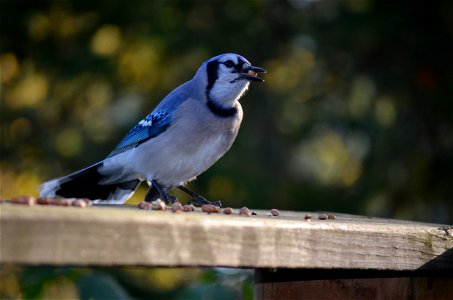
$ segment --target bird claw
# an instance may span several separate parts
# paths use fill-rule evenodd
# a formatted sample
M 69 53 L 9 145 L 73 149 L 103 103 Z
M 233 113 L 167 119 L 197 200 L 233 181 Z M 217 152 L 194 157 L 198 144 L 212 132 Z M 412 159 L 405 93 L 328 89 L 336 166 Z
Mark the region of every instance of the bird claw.
M 206 199 L 202 197 L 196 197 L 188 201 L 188 204 L 195 205 L 193 206 L 199 207 L 205 204 L 210 204 L 218 207 L 222 207 L 222 205 L 221 201 L 212 201 L 214 202 L 209 201 Z
M 218 207 L 222 207 L 222 202 L 221 201 L 217 201 L 209 202 L 208 200 L 209 204 L 211 204 Z
M 178 201 L 176 196 L 174 196 L 167 194 L 166 197 L 168 199 L 161 199 L 168 205 L 170 205 L 176 202 L 180 202 Z

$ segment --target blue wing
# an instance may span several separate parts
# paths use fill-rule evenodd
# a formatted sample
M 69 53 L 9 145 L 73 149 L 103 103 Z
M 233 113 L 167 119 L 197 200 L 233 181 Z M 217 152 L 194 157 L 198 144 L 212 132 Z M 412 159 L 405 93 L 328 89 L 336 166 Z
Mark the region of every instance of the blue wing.
M 133 148 L 146 141 L 160 134 L 166 130 L 171 123 L 171 119 L 170 115 L 166 112 L 162 111 L 158 111 L 150 114 L 138 123 L 121 141 L 114 150 L 110 153 L 108 157 L 111 157 L 127 150 Z
M 178 87 L 165 97 L 151 113 L 137 124 L 121 141 L 114 150 L 110 153 L 108 157 L 111 157 L 127 150 L 133 148 L 150 139 L 157 136 L 165 131 L 171 123 L 172 117 L 172 112 L 174 112 L 180 104 L 189 99 L 191 89 L 190 82 L 186 82 Z

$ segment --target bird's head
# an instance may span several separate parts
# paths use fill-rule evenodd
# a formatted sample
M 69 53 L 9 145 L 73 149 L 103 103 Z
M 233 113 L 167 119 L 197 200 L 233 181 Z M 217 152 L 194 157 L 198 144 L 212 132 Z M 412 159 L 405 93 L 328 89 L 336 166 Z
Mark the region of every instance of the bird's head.
M 248 88 L 250 81 L 256 81 L 260 82 L 265 81 L 257 75 L 260 73 L 267 73 L 263 68 L 252 66 L 250 62 L 242 56 L 234 53 L 228 53 L 216 56 L 208 60 L 203 64 L 198 73 L 202 73 L 203 77 L 206 78 L 206 84 L 205 93 L 208 99 L 215 101 L 219 104 L 226 107 L 235 105 L 234 104 Z

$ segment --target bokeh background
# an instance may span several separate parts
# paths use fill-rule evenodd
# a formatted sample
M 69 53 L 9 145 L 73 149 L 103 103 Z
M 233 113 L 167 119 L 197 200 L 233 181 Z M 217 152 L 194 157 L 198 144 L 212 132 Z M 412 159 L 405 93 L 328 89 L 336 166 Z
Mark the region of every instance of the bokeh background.
M 241 53 L 253 63 L 268 70 L 265 84 L 253 84 L 242 101 L 245 117 L 237 141 L 225 157 L 189 186 L 195 191 L 233 207 L 272 208 L 311 211 L 321 210 L 440 223 L 453 224 L 452 39 L 452 3 L 448 1 L 423 2 L 419 1 L 332 0 L 240 1 L 2 1 L 0 5 L 1 130 L 0 159 L 0 197 L 7 198 L 21 194 L 37 195 L 37 188 L 43 181 L 70 173 L 104 158 L 137 121 L 149 113 L 168 92 L 191 77 L 204 60 L 224 52 Z M 88 275 L 117 285 L 127 294 L 145 298 L 160 285 L 149 284 L 144 294 L 135 294 L 124 279 L 126 275 L 156 283 L 163 276 L 163 282 L 177 282 L 172 287 L 160 286 L 168 297 L 190 297 L 178 292 L 189 289 L 200 291 L 214 285 L 228 297 L 250 297 L 249 271 L 157 269 L 150 273 L 145 270 L 18 269 L 13 268 L 0 274 L 17 285 L 16 293 L 46 293 L 46 284 L 59 278 L 76 293 Z M 140 202 L 146 190 L 141 188 L 129 204 Z M 42 282 L 31 289 L 20 290 L 31 282 Z M 239 287 L 230 282 L 244 282 Z M 37 275 L 41 281 L 29 280 Z

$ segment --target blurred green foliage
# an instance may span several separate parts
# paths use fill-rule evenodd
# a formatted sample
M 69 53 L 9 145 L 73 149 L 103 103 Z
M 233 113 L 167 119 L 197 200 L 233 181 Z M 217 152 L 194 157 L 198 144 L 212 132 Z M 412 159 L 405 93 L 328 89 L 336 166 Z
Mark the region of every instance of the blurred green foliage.
M 265 84 L 253 84 L 242 102 L 245 118 L 237 140 L 228 154 L 190 186 L 213 200 L 223 200 L 227 205 L 298 210 L 323 210 L 442 223 L 453 223 L 452 40 L 452 4 L 449 0 L 427 3 L 416 1 L 375 1 L 371 0 L 327 1 L 297 0 L 277 1 L 4 1 L 0 2 L 1 133 L 0 155 L 0 196 L 6 198 L 20 194 L 36 194 L 38 185 L 45 180 L 72 172 L 104 158 L 134 124 L 151 111 L 168 92 L 192 76 L 202 61 L 220 53 L 236 52 L 268 70 Z M 130 202 L 135 203 L 144 197 L 142 188 Z M 109 274 L 100 284 L 110 284 Z M 62 284 L 74 284 L 68 279 L 62 279 Z
M 122 299 L 179 299 L 183 300 L 196 299 L 252 299 L 253 294 L 252 281 L 253 271 L 249 270 L 229 269 L 218 268 L 214 269 L 174 268 L 158 268 L 152 269 L 139 267 L 117 268 L 70 268 L 38 267 L 20 268 L 7 266 L 0 270 L 0 299 L 103 299 L 107 300 Z

